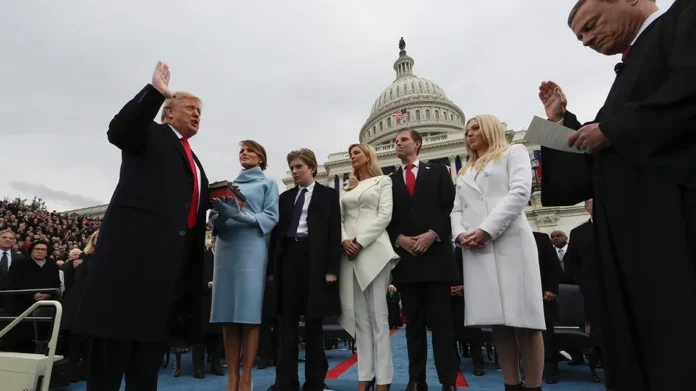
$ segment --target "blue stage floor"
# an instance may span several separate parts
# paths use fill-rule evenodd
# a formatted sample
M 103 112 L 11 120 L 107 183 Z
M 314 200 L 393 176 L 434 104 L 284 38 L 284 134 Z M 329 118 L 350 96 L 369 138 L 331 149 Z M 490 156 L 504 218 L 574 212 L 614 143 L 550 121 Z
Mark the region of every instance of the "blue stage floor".
M 227 381 L 226 377 L 218 377 L 207 373 L 205 379 L 196 379 L 192 377 L 193 373 L 190 353 L 182 356 L 182 376 L 178 378 L 172 377 L 174 362 L 174 355 L 172 355 L 169 367 L 160 371 L 158 390 L 182 391 L 195 389 L 199 391 L 216 391 L 225 390 Z M 569 366 L 563 362 L 560 366 L 561 376 L 561 383 L 553 385 L 542 384 L 542 389 L 570 391 L 597 391 L 604 390 L 604 385 L 600 383 L 591 383 L 588 366 Z M 471 363 L 470 359 L 462 359 L 461 371 L 468 385 L 459 389 L 472 391 L 497 390 L 502 390 L 503 386 L 502 372 L 496 371 L 494 363 L 486 362 L 486 375 L 479 377 L 473 376 Z M 395 375 L 392 390 L 399 391 L 406 389 L 408 378 L 407 372 L 408 364 L 406 347 L 405 330 L 401 329 L 392 335 L 392 345 Z M 336 379 L 327 379 L 326 383 L 332 390 L 341 391 L 351 391 L 356 389 L 357 365 L 352 365 Z M 266 391 L 275 381 L 275 367 L 270 367 L 263 370 L 254 369 L 254 391 Z M 331 350 L 327 352 L 330 369 L 335 367 L 351 357 L 352 353 L 347 350 Z M 432 350 L 429 351 L 427 374 L 428 382 L 431 389 L 440 389 L 432 357 Z M 70 387 L 69 391 L 80 391 L 85 390 L 85 383 L 81 382 Z M 300 379 L 303 380 L 304 368 L 303 363 L 300 363 Z M 599 369 L 598 374 L 603 378 L 603 373 Z

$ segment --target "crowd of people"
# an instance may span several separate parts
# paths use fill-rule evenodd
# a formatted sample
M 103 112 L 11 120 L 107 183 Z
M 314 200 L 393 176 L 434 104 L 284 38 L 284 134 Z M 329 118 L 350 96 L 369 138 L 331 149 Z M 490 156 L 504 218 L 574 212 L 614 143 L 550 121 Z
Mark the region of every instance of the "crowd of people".
M 74 249 L 84 249 L 90 235 L 99 228 L 101 221 L 100 217 L 92 219 L 79 215 L 68 215 L 54 211 L 50 212 L 45 208 L 42 199 L 34 198 L 31 202 L 17 198 L 13 200 L 7 199 L 0 201 L 0 231 L 8 229 L 14 232 L 16 236 L 16 242 L 11 249 L 25 256 L 29 255 L 28 248 L 34 241 L 39 240 L 48 241 L 51 245 L 52 251 L 49 258 L 59 261 L 66 261 L 69 256 L 69 252 Z

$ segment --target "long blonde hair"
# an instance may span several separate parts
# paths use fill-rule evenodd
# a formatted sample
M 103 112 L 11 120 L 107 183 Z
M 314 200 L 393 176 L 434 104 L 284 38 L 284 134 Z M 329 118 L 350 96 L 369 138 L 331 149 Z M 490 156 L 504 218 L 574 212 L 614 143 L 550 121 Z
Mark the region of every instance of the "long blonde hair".
M 466 128 L 474 118 L 478 121 L 484 141 L 488 144 L 488 148 L 483 154 L 479 156 L 478 152 L 471 149 L 466 142 L 466 148 L 469 155 L 469 159 L 464 167 L 459 171 L 459 175 L 465 174 L 468 168 L 472 167 L 479 172 L 489 161 L 499 161 L 502 157 L 503 152 L 510 146 L 505 135 L 505 127 L 498 118 L 492 115 L 483 114 L 471 118 L 466 122 Z
M 375 177 L 383 175 L 377 156 L 376 152 L 373 147 L 367 144 L 353 144 L 348 148 L 349 155 L 356 146 L 366 155 L 367 161 L 367 170 L 372 177 Z M 349 175 L 348 184 L 344 188 L 345 191 L 349 191 L 357 187 L 360 181 L 358 170 L 353 169 Z
M 98 234 L 99 236 L 99 231 L 97 230 L 92 234 L 88 240 L 88 242 L 83 251 L 84 253 L 89 255 L 94 253 L 96 249 Z

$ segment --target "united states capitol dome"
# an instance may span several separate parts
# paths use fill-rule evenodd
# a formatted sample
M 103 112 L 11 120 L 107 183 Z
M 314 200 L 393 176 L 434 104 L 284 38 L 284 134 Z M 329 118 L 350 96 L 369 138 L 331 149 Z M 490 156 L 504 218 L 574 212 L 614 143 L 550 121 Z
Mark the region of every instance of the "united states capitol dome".
M 392 144 L 397 133 L 403 129 L 410 128 L 417 130 L 425 137 L 464 129 L 465 116 L 462 110 L 449 99 L 443 89 L 433 82 L 417 76 L 413 73 L 414 59 L 407 55 L 405 48 L 405 42 L 402 37 L 399 46 L 400 50 L 399 57 L 395 62 L 393 66 L 396 73 L 396 79 L 378 95 L 372 107 L 371 113 L 360 132 L 360 141 L 375 146 Z

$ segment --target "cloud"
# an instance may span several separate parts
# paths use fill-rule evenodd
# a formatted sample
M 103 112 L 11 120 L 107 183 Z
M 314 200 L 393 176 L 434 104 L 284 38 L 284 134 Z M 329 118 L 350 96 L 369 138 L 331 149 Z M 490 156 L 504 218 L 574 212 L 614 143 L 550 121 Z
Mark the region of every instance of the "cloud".
M 238 141 L 251 138 L 263 144 L 269 154 L 268 176 L 280 181 L 287 173 L 285 155 L 291 150 L 303 146 L 313 149 L 320 161 L 354 143 L 378 93 L 394 80 L 393 62 L 398 58 L 398 39 L 406 38 L 408 54 L 415 59 L 415 73 L 438 84 L 468 117 L 481 113 L 495 114 L 514 129 L 526 128 L 534 115 L 544 115 L 536 93 L 541 80 L 554 80 L 562 86 L 569 99 L 569 108 L 585 121 L 593 119 L 614 80 L 613 66 L 619 58 L 602 56 L 580 45 L 566 25 L 570 2 L 554 0 L 419 1 L 415 0 L 352 1 L 300 0 L 289 2 L 195 2 L 180 0 L 118 1 L 73 0 L 68 2 L 2 1 L 0 6 L 0 51 L 3 55 L 0 102 L 3 168 L 0 172 L 0 197 L 13 195 L 12 182 L 39 183 L 56 192 L 42 192 L 50 209 L 72 208 L 75 203 L 110 199 L 118 180 L 121 152 L 106 140 L 107 124 L 124 104 L 149 82 L 157 60 L 166 61 L 172 69 L 171 88 L 192 91 L 205 101 L 200 132 L 191 142 L 211 181 L 235 178 L 239 172 Z M 659 5 L 666 9 L 673 1 L 660 0 Z M 62 197 L 65 193 L 83 198 Z
M 40 184 L 16 181 L 13 181 L 9 183 L 14 189 L 24 195 L 33 195 L 45 199 L 49 199 L 59 203 L 72 205 L 76 208 L 95 205 L 101 205 L 105 202 L 78 194 L 52 189 L 44 185 Z

